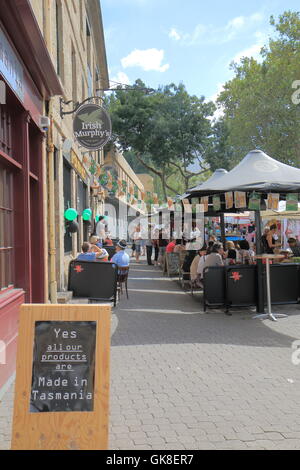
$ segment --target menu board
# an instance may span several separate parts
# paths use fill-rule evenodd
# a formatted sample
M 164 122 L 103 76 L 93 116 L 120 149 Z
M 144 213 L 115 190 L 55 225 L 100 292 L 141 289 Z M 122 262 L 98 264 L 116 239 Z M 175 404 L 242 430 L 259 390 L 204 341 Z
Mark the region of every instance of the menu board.
M 67 412 L 72 411 L 89 412 L 94 410 L 94 387 L 95 365 L 96 333 L 96 321 L 35 321 L 31 392 L 30 399 L 30 413 L 49 412 Z

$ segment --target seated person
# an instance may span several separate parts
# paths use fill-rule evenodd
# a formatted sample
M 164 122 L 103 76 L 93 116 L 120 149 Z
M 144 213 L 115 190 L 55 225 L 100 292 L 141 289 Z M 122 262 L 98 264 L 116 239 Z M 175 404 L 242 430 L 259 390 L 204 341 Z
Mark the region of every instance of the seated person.
M 205 260 L 203 266 L 203 272 L 206 267 L 218 266 L 222 266 L 224 265 L 223 260 L 223 256 L 224 252 L 222 244 L 218 242 L 216 242 L 212 247 L 210 253 L 206 255 Z
M 174 252 L 175 244 L 175 240 L 173 239 L 171 239 L 166 248 L 166 252 L 168 253 L 172 253 Z
M 297 239 L 296 236 L 291 235 L 288 239 L 287 241 L 288 241 L 289 248 L 290 248 L 292 252 L 294 257 L 300 257 L 300 243 Z
M 206 255 L 206 246 L 204 246 L 199 250 L 198 250 L 197 254 L 193 260 L 190 267 L 190 277 L 192 282 L 195 287 L 202 287 L 201 280 L 201 276 L 199 276 L 198 270 L 200 261 L 202 265 L 202 260 L 204 260 Z
M 226 242 L 226 246 L 227 250 L 225 253 L 226 259 L 225 263 L 226 265 L 235 264 L 237 256 L 237 252 L 235 248 L 234 242 L 229 240 L 229 241 Z
M 116 264 L 119 267 L 125 267 L 129 266 L 130 259 L 129 256 L 125 251 L 127 244 L 125 240 L 121 240 L 117 243 L 116 248 L 116 252 L 113 256 L 111 260 L 111 262 Z
M 184 250 L 186 249 L 184 243 L 182 239 L 177 239 L 175 245 L 173 252 L 176 253 L 178 253 L 182 251 L 186 251 Z
M 97 253 L 97 260 L 104 262 L 110 261 L 109 260 L 109 254 L 103 247 L 101 250 L 101 253 Z
M 100 253 L 102 246 L 102 244 L 98 236 L 94 235 L 92 235 L 89 240 L 90 241 L 91 249 L 92 252 L 98 252 Z
M 99 249 L 101 251 L 93 251 L 92 249 L 92 245 L 88 242 L 84 242 L 82 245 L 82 253 L 79 254 L 76 259 L 78 261 L 95 261 L 101 257 L 106 253 L 108 259 L 108 253 L 105 251 L 107 250 Z
M 251 256 L 249 243 L 248 242 L 247 240 L 240 240 L 239 244 L 240 248 L 237 255 L 237 263 L 244 264 L 253 264 L 254 261 L 252 256 Z
M 109 236 L 110 235 L 107 235 L 104 241 L 103 245 L 106 246 L 114 246 L 113 243 L 113 242 Z

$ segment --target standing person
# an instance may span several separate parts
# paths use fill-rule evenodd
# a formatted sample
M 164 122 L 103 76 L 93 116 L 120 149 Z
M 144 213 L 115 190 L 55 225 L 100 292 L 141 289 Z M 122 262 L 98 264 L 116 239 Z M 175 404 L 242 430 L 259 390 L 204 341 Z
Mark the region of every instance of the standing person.
M 267 249 L 267 253 L 272 254 L 274 254 L 274 249 L 278 247 L 281 247 L 281 243 L 276 243 L 276 238 L 275 238 L 277 234 L 277 226 L 278 225 L 274 224 L 270 226 L 270 229 L 266 236 L 267 245 L 268 245 Z
M 133 238 L 135 245 L 135 253 L 136 261 L 138 264 L 140 260 L 141 250 L 141 242 L 142 238 L 141 229 L 140 225 L 137 225 L 133 234 Z
M 103 243 L 106 237 L 105 230 L 106 230 L 105 225 L 105 220 L 104 216 L 100 216 L 96 228 L 96 233 L 99 238 L 101 241 Z
M 148 232 L 148 236 L 146 240 L 146 251 L 147 261 L 148 265 L 153 265 L 152 261 L 151 257 L 152 259 L 153 246 L 153 242 L 151 234 L 151 227 L 149 224 Z
M 165 230 L 161 229 L 159 231 L 158 245 L 159 247 L 159 253 L 158 264 L 163 267 L 164 265 L 164 260 L 165 256 L 166 248 L 168 244 L 168 239 L 166 238 L 166 234 Z
M 159 237 L 159 231 L 158 229 L 154 229 L 152 236 L 152 244 L 154 248 L 154 265 L 156 266 L 158 265 L 159 249 L 158 239 Z

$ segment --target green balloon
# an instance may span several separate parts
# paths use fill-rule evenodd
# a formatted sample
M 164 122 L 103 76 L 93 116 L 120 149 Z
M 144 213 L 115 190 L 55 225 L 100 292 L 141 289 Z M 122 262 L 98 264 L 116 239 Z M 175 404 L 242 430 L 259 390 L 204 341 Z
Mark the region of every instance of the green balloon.
M 72 221 L 77 218 L 78 214 L 76 210 L 77 209 L 71 208 L 70 208 L 65 211 L 64 216 L 68 221 Z
M 83 220 L 90 220 L 90 219 L 92 215 L 92 213 L 91 209 L 86 209 L 82 212 L 82 216 Z

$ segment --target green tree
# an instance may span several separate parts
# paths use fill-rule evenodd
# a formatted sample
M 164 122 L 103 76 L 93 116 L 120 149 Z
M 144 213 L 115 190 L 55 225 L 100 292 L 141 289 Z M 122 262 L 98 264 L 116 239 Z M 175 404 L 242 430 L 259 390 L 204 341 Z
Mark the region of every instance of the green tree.
M 233 62 L 232 66 L 235 76 L 232 80 L 226 83 L 218 101 L 224 111 L 224 118 L 228 130 L 227 147 L 232 154 L 233 162 L 238 162 L 246 153 L 254 148 L 261 149 L 275 158 L 292 165 L 300 165 L 300 108 L 292 102 L 292 95 L 294 91 L 292 87 L 293 82 L 300 79 L 300 13 L 288 11 L 279 17 L 278 23 L 272 16 L 270 22 L 276 29 L 276 38 L 270 39 L 268 45 L 261 49 L 261 63 L 251 58 L 243 58 L 239 64 Z
M 125 152 L 130 150 L 144 167 L 155 175 L 160 178 L 164 197 L 171 193 L 178 194 L 181 190 L 181 181 L 185 191 L 188 187 L 190 182 L 193 177 L 207 171 L 208 166 L 205 160 L 205 150 L 209 142 L 209 138 L 211 134 L 211 124 L 209 118 L 215 110 L 213 103 L 206 103 L 203 97 L 190 96 L 182 83 L 178 86 L 173 84 L 163 87 L 152 93 L 145 93 L 145 85 L 141 80 L 137 80 L 131 91 L 117 89 L 108 100 L 107 104 L 111 115 L 115 139 Z M 198 161 L 199 169 L 196 173 L 189 169 L 190 165 Z M 170 185 L 170 178 L 174 180 Z M 177 175 L 175 181 L 173 175 Z

